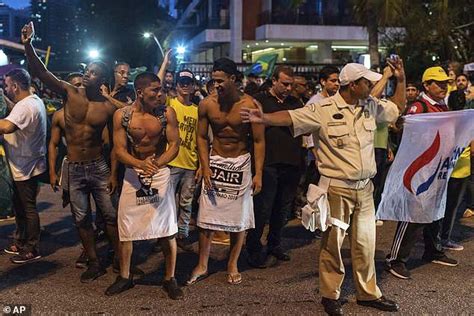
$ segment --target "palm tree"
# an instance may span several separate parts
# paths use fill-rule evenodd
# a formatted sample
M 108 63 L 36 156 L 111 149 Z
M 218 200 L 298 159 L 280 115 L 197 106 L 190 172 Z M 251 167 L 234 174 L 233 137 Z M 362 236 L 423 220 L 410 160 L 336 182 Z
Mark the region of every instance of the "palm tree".
M 404 12 L 404 4 L 408 4 L 408 1 L 402 0 L 352 0 L 354 16 L 356 20 L 367 28 L 368 35 L 370 60 L 372 65 L 380 65 L 380 59 L 378 51 L 379 43 L 379 36 L 380 28 L 391 26 L 400 25 Z

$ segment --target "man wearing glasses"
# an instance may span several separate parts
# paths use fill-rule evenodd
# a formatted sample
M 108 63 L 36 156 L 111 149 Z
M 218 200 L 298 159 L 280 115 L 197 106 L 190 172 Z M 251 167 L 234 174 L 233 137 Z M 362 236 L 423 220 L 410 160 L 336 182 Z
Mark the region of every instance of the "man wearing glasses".
M 117 62 L 114 67 L 114 85 L 112 90 L 110 93 L 108 88 L 104 84 L 101 88 L 101 92 L 104 97 L 118 108 L 123 108 L 124 106 L 132 104 L 136 97 L 133 89 L 128 86 L 128 82 L 130 73 L 130 67 L 128 63 L 122 62 Z

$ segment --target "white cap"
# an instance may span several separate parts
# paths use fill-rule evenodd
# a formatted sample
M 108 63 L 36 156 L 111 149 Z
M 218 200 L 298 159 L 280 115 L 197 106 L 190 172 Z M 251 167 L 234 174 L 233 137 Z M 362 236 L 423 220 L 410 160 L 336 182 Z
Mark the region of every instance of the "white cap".
M 366 68 L 364 65 L 356 63 L 347 63 L 342 69 L 339 75 L 340 85 L 343 86 L 347 85 L 351 82 L 353 82 L 363 77 L 371 81 L 378 81 L 382 78 L 381 74 L 374 72 Z

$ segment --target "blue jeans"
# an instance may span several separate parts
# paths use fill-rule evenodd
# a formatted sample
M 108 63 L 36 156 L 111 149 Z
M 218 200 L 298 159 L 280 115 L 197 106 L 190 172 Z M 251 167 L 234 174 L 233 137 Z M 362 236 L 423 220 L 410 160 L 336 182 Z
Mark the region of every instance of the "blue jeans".
M 170 177 L 171 185 L 173 192 L 177 194 L 178 218 L 178 234 L 186 238 L 189 234 L 189 224 L 191 219 L 192 211 L 192 205 L 193 197 L 196 185 L 195 182 L 195 170 L 189 170 L 176 167 L 170 167 Z
M 72 214 L 77 227 L 92 228 L 92 213 L 90 201 L 90 196 L 92 196 L 98 209 L 101 210 L 104 221 L 108 225 L 117 225 L 117 210 L 114 205 L 108 191 L 108 181 L 110 174 L 109 168 L 106 162 L 102 157 L 96 160 L 85 162 L 68 162 L 68 174 L 70 201 Z

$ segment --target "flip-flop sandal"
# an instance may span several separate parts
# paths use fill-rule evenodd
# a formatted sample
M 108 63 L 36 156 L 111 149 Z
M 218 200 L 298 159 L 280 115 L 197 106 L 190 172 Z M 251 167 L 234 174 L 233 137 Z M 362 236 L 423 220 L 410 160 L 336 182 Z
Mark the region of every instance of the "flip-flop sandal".
M 242 281 L 242 277 L 241 273 L 231 273 L 227 274 L 227 283 L 231 284 L 232 285 L 237 285 L 241 283 Z
M 192 285 L 197 283 L 201 281 L 209 276 L 208 272 L 207 271 L 201 274 L 192 274 L 190 278 L 186 283 L 187 286 Z

